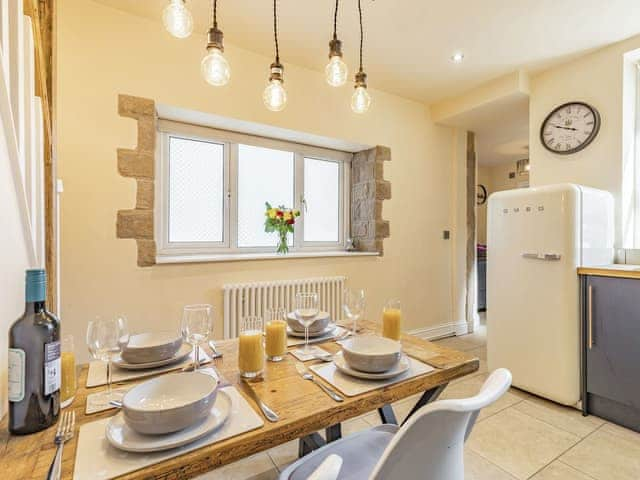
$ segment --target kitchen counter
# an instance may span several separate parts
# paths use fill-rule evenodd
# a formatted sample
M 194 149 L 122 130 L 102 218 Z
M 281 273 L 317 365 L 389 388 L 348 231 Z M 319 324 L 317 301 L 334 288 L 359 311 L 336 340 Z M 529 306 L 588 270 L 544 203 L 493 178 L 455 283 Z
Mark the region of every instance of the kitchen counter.
M 636 279 L 640 279 L 640 265 L 624 264 L 613 264 L 608 265 L 585 267 L 578 267 L 577 272 L 580 275 L 589 275 L 611 277 Z

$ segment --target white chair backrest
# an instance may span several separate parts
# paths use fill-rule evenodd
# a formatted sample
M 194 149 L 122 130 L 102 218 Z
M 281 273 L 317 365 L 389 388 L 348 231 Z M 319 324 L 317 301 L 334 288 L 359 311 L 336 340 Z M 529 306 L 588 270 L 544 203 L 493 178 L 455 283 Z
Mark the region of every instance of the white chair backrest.
M 420 479 L 439 480 L 464 480 L 464 443 L 470 434 L 479 412 L 483 408 L 493 403 L 507 391 L 511 384 L 511 373 L 506 369 L 501 368 L 493 372 L 485 382 L 477 395 L 471 398 L 436 401 L 421 408 L 403 425 L 385 450 L 372 473 L 370 480 L 416 480 Z

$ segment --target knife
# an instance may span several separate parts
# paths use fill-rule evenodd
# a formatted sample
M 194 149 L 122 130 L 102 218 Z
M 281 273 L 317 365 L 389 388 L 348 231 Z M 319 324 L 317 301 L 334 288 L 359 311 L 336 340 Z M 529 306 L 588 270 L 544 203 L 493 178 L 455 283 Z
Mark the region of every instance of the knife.
M 279 421 L 279 416 L 267 405 L 263 402 L 255 391 L 251 386 L 246 379 L 242 379 L 239 383 L 244 387 L 244 389 L 251 397 L 256 403 L 264 415 L 269 421 L 274 422 Z

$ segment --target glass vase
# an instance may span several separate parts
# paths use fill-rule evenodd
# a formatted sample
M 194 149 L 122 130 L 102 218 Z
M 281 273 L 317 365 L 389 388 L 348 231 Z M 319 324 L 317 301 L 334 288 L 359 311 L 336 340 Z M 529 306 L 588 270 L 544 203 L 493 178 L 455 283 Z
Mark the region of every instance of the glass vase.
M 287 254 L 289 250 L 288 243 L 287 235 L 288 231 L 280 231 L 279 234 L 279 242 L 277 248 L 277 253 L 280 254 Z

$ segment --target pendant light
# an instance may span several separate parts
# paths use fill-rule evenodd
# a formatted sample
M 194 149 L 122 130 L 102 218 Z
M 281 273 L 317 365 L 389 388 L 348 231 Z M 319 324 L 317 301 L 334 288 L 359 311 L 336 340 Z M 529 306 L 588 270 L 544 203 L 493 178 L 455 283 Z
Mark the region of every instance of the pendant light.
M 191 35 L 193 28 L 193 18 L 191 13 L 187 7 L 186 8 L 185 0 L 169 0 L 169 4 L 164 8 L 162 17 L 165 28 L 170 34 L 177 38 L 185 38 Z
M 201 60 L 201 74 L 208 83 L 214 86 L 223 86 L 228 83 L 230 76 L 230 68 L 228 63 L 223 54 L 224 49 L 223 42 L 223 32 L 217 28 L 217 0 L 212 0 L 210 27 L 208 33 L 207 55 Z
M 327 82 L 330 86 L 337 87 L 341 86 L 345 84 L 348 76 L 348 68 L 342 58 L 342 42 L 337 37 L 337 17 L 339 5 L 339 0 L 336 0 L 334 13 L 333 34 L 333 38 L 329 44 L 329 62 L 325 69 L 325 74 Z
M 283 84 L 284 79 L 283 76 L 284 68 L 280 62 L 279 55 L 279 49 L 277 31 L 277 0 L 273 0 L 274 29 L 275 51 L 275 60 L 270 66 L 269 82 L 263 93 L 263 100 L 266 107 L 272 111 L 281 111 L 286 106 L 287 96 Z
M 368 111 L 371 103 L 371 98 L 367 90 L 367 84 L 366 82 L 367 76 L 363 69 L 363 28 L 362 15 L 361 0 L 358 0 L 358 5 L 360 28 L 360 39 L 359 62 L 359 70 L 355 76 L 355 90 L 352 96 L 351 105 L 352 110 L 356 113 L 364 113 Z

